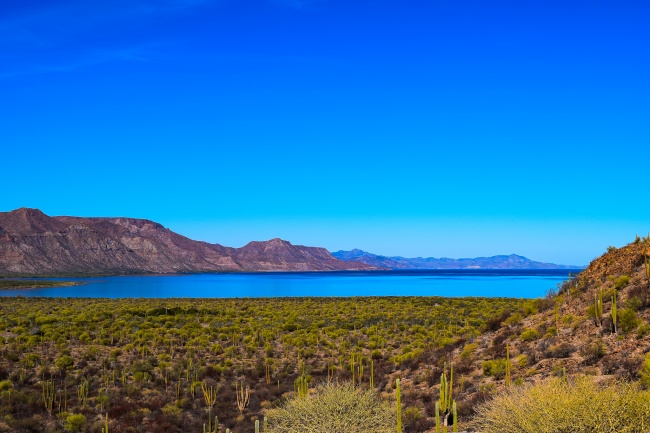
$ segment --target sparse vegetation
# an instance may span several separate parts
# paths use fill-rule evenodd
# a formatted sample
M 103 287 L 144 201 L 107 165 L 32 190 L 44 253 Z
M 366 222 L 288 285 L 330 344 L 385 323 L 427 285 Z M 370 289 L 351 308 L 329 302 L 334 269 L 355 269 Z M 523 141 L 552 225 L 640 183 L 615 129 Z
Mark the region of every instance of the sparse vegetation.
M 86 416 L 86 422 L 75 421 L 84 432 L 97 431 L 95 421 L 109 414 L 111 431 L 129 431 L 137 428 L 170 432 L 214 430 L 218 416 L 219 429 L 235 432 L 253 432 L 253 419 L 262 419 L 264 411 L 299 393 L 311 396 L 314 383 L 353 380 L 359 388 L 373 388 L 393 398 L 395 373 L 406 376 L 402 396 L 406 410 L 404 416 L 410 431 L 425 431 L 434 426 L 434 404 L 425 404 L 433 396 L 433 389 L 413 389 L 412 381 L 422 370 L 434 368 L 437 379 L 454 352 L 467 344 L 471 367 L 471 340 L 479 336 L 490 318 L 524 314 L 532 300 L 476 298 L 354 298 L 210 299 L 200 300 L 178 299 L 76 299 L 0 297 L 0 417 L 11 429 L 24 432 L 23 423 L 46 422 L 51 433 L 78 428 L 65 423 L 69 414 Z M 461 402 L 474 388 L 454 393 Z M 301 377 L 305 386 L 295 387 Z
M 9 290 L 26 289 L 39 288 L 64 287 L 78 285 L 79 283 L 67 281 L 57 281 L 41 279 L 36 280 L 24 279 L 10 279 L 0 278 L 0 290 Z

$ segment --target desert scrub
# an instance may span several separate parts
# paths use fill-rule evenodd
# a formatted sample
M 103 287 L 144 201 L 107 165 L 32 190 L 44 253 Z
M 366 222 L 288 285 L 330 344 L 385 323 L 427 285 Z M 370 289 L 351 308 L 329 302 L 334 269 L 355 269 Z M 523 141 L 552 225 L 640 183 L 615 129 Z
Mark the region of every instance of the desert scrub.
M 307 398 L 294 398 L 286 402 L 283 407 L 267 411 L 268 423 L 268 433 L 365 433 L 369 432 L 382 433 L 394 433 L 396 426 L 396 419 L 394 406 L 380 399 L 374 391 L 355 386 L 348 382 L 321 385 Z
M 532 341 L 538 338 L 539 337 L 539 333 L 537 330 L 533 329 L 525 329 L 520 335 L 521 340 L 526 342 L 527 341 Z
M 650 431 L 650 392 L 642 390 L 634 383 L 620 382 L 602 387 L 596 384 L 591 378 L 585 377 L 574 380 L 553 378 L 539 384 L 510 388 L 477 407 L 474 427 L 484 433 L 638 433 Z

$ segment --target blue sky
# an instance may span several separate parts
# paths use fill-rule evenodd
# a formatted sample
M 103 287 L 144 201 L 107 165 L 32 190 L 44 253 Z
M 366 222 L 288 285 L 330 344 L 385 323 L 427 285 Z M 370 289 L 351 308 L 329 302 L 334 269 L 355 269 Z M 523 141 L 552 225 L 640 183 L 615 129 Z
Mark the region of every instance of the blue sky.
M 0 7 L 0 160 L 3 180 L 0 211 L 34 206 L 51 215 L 129 216 L 153 219 L 189 237 L 233 246 L 275 237 L 332 250 L 358 248 L 386 255 L 467 257 L 516 253 L 538 260 L 584 265 L 611 245 L 621 245 L 650 230 L 650 206 L 647 199 L 650 126 L 650 9 L 644 2 L 564 1 L 260 0 L 77 1 L 15 2 Z

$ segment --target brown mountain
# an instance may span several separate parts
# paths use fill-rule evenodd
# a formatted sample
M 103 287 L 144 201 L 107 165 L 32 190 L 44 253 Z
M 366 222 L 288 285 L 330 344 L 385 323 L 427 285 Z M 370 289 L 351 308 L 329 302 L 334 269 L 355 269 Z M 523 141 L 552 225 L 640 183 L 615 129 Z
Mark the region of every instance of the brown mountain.
M 265 242 L 252 242 L 241 248 L 232 248 L 189 239 L 174 232 L 153 221 L 129 218 L 89 218 L 62 216 L 51 217 L 36 209 L 21 208 L 10 212 L 0 212 L 0 275 L 10 276 L 32 275 L 169 273 L 225 272 L 369 270 L 377 268 L 360 263 L 340 261 L 333 257 L 326 249 L 294 245 L 278 238 Z

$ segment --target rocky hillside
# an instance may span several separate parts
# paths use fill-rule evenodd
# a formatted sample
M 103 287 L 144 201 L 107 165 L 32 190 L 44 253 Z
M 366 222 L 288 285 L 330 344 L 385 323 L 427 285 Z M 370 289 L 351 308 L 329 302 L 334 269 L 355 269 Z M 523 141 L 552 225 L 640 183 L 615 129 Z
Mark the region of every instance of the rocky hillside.
M 252 242 L 241 248 L 233 248 L 191 240 L 172 231 L 153 221 L 128 218 L 109 218 L 51 217 L 36 209 L 23 208 L 10 212 L 0 213 L 0 276 L 42 275 L 162 273 L 283 271 L 310 271 L 367 270 L 375 267 L 360 263 L 336 260 L 326 249 L 293 245 L 286 241 L 277 238 L 266 242 Z
M 487 332 L 474 339 L 462 340 L 449 348 L 441 359 L 454 362 L 456 372 L 464 383 L 461 399 L 465 411 L 470 412 L 472 404 L 505 386 L 508 357 L 511 370 L 511 384 L 535 382 L 550 376 L 566 376 L 589 375 L 600 381 L 615 379 L 635 380 L 650 349 L 650 238 L 638 239 L 634 242 L 619 249 L 610 247 L 606 253 L 592 262 L 583 272 L 561 285 L 557 294 L 533 301 L 520 311 L 513 311 L 493 318 L 488 323 Z
M 357 249 L 349 251 L 338 251 L 331 254 L 340 260 L 355 261 L 378 267 L 382 267 L 396 270 L 401 269 L 520 269 L 577 269 L 581 266 L 569 266 L 550 263 L 536 262 L 525 257 L 513 254 L 509 255 L 500 255 L 488 257 L 468 258 L 455 259 L 451 258 L 421 258 L 408 258 L 397 256 L 383 256 L 370 253 Z

